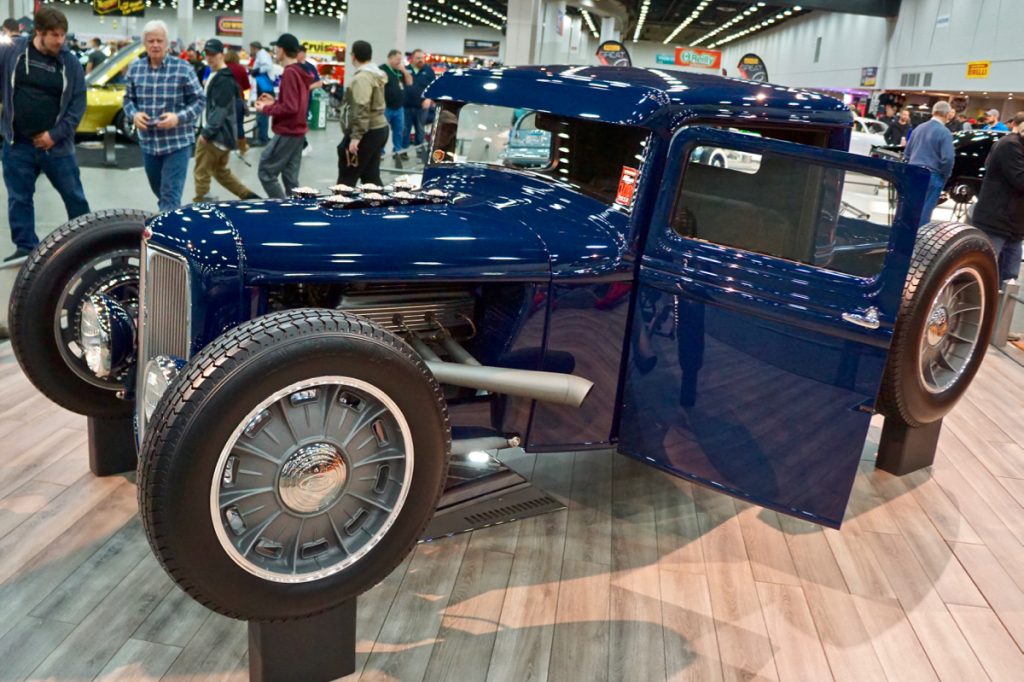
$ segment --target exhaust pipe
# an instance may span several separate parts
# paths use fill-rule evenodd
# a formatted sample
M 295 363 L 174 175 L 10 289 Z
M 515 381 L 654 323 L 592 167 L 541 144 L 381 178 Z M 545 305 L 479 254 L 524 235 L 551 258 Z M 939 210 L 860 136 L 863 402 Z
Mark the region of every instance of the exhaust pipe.
M 487 391 L 577 407 L 581 405 L 593 387 L 593 382 L 573 375 L 541 371 L 513 369 L 446 362 L 426 359 L 426 364 L 439 383 Z
M 509 436 L 494 436 L 474 438 L 457 439 L 452 441 L 451 446 L 451 455 L 465 455 L 474 451 L 479 451 L 494 450 L 519 447 L 522 441 L 518 435 Z

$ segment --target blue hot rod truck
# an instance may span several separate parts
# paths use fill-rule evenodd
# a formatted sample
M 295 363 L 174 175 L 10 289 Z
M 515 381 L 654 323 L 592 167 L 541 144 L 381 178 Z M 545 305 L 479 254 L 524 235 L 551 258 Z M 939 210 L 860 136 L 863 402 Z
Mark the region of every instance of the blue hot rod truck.
M 993 250 L 980 232 L 958 223 L 921 223 L 926 169 L 848 154 L 852 115 L 835 99 L 786 87 L 657 69 L 543 66 L 448 72 L 429 88 L 440 109 L 422 185 L 301 190 L 288 200 L 200 203 L 155 216 L 128 210 L 102 211 L 73 220 L 48 237 L 26 261 L 11 304 L 14 351 L 30 380 L 59 405 L 95 418 L 135 418 L 141 512 L 152 547 L 179 586 L 221 613 L 252 620 L 283 620 L 315 614 L 367 590 L 403 560 L 433 514 L 451 454 L 521 443 L 530 452 L 615 447 L 626 456 L 764 506 L 833 527 L 840 525 L 873 411 L 911 428 L 934 423 L 952 408 L 978 369 L 994 317 L 997 287 Z

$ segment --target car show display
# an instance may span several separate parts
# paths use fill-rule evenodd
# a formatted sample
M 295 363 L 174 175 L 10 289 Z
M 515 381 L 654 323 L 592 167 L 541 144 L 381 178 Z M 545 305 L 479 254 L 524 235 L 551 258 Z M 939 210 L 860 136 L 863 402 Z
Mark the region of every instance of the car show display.
M 622 455 L 752 503 L 833 528 L 842 521 L 872 414 L 882 413 L 890 434 L 936 429 L 975 377 L 994 321 L 998 287 L 994 254 L 982 232 L 960 223 L 921 223 L 928 171 L 850 149 L 854 120 L 840 101 L 810 92 L 701 74 L 627 67 L 531 67 L 449 70 L 425 94 L 439 104 L 430 161 L 421 179 L 401 178 L 386 186 L 299 188 L 288 199 L 198 203 L 159 215 L 115 209 L 81 216 L 44 239 L 20 273 L 11 302 L 12 347 L 27 376 L 51 401 L 91 418 L 89 427 L 138 457 L 140 510 L 150 545 L 170 577 L 197 601 L 224 615 L 262 623 L 308 619 L 346 607 L 395 568 L 420 540 L 470 454 L 518 445 L 537 453 L 615 447 Z M 475 527 L 465 515 L 448 517 L 442 534 Z M 539 500 L 507 514 L 512 519 L 546 508 Z

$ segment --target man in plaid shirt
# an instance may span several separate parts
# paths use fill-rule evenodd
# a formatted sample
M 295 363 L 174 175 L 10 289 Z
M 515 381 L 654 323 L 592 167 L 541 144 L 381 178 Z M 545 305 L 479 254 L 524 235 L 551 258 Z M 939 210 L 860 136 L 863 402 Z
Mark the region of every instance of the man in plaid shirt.
M 165 22 L 155 20 L 147 23 L 143 29 L 143 39 L 147 54 L 133 62 L 128 69 L 124 107 L 126 114 L 131 117 L 138 131 L 144 166 L 152 190 L 157 197 L 159 210 L 166 211 L 179 208 L 195 136 L 195 124 L 205 105 L 205 95 L 192 66 L 183 60 L 168 54 L 168 32 Z

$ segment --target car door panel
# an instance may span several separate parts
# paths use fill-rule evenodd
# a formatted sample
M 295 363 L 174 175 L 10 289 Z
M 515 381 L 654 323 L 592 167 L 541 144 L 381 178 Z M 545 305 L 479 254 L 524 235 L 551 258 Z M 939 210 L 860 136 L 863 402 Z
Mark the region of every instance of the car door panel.
M 698 182 L 699 194 L 675 191 L 685 177 L 682 163 L 667 172 L 662 192 L 642 257 L 621 414 L 620 449 L 655 466 L 768 507 L 834 527 L 840 524 L 861 454 L 885 362 L 920 217 L 924 175 L 915 170 L 849 154 L 707 129 L 686 129 L 674 138 L 670 158 L 687 160 L 696 146 L 711 144 L 749 154 L 764 154 L 766 172 L 783 171 L 784 181 L 796 185 L 792 197 L 765 199 L 775 217 L 763 218 L 746 196 L 728 197 L 723 184 Z M 888 232 L 888 249 L 873 256 L 880 272 L 869 278 L 828 269 L 850 244 L 836 243 L 846 224 L 839 196 L 855 182 L 874 177 L 889 179 L 901 197 Z M 722 245 L 679 233 L 679 215 L 729 242 Z M 722 176 L 747 193 L 780 179 Z M 813 227 L 794 234 L 778 234 L 790 224 Z M 762 252 L 740 248 L 746 242 Z M 720 205 L 706 208 L 709 198 Z M 877 310 L 877 326 L 869 322 Z M 877 242 L 878 232 L 866 231 Z

